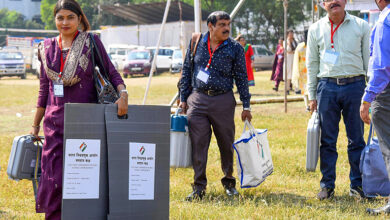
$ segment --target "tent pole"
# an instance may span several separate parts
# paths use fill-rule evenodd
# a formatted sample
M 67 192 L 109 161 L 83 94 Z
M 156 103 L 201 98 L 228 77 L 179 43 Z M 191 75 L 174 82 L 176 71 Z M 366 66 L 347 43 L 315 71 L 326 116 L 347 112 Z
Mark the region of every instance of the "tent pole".
M 315 0 L 313 0 L 311 1 L 312 13 L 312 22 L 313 24 L 315 20 L 314 16 L 315 18 Z
M 195 32 L 201 32 L 201 13 L 202 15 L 201 10 L 201 4 L 200 0 L 194 0 L 194 18 L 195 28 Z
M 287 20 L 288 4 L 288 0 L 283 0 L 284 12 L 284 78 L 285 84 L 284 99 L 285 109 L 285 113 L 287 113 L 287 93 L 288 87 L 291 85 L 287 85 L 288 80 L 287 79 Z
M 239 2 L 233 10 L 230 15 L 231 20 L 233 20 L 233 19 L 239 10 L 242 6 L 245 1 L 246 0 L 240 0 Z
M 156 65 L 157 57 L 159 49 L 163 31 L 165 26 L 169 10 L 171 2 L 171 0 L 168 0 L 166 6 L 163 19 L 161 26 L 159 35 L 156 49 L 154 55 L 152 64 L 151 69 L 149 75 L 148 83 L 146 88 L 144 97 L 143 101 L 143 105 L 145 105 L 147 97 L 150 87 L 151 81 L 153 74 L 153 73 L 156 69 Z
M 200 31 L 201 33 L 201 23 L 202 17 L 201 8 L 201 4 L 200 0 L 194 0 L 194 20 L 195 32 L 199 33 Z M 175 100 L 179 97 L 179 93 L 176 93 L 175 95 L 169 104 L 172 107 L 175 102 Z M 183 55 L 184 53 L 184 44 L 182 49 Z M 183 64 L 184 62 L 184 55 L 183 57 Z

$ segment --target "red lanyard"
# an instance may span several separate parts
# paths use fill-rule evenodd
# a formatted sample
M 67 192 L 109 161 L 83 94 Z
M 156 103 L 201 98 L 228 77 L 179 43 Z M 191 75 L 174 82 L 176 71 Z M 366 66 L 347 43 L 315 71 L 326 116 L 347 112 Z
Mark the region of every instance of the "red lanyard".
M 208 38 L 208 49 L 210 57 L 210 58 L 207 65 L 205 69 L 207 71 L 211 64 L 213 55 L 217 49 L 223 42 L 222 42 L 215 48 L 213 52 L 211 52 L 210 43 L 210 35 Z
M 333 29 L 333 25 L 334 25 L 330 18 L 329 18 L 331 25 L 331 46 L 333 50 L 334 48 L 334 39 L 333 41 L 334 35 L 335 33 L 340 26 L 343 22 L 345 20 L 343 20 L 339 23 L 335 29 L 334 31 Z
M 70 53 L 70 50 L 68 53 L 65 59 L 65 61 L 62 54 L 62 41 L 61 34 L 59 35 L 59 39 L 60 55 L 61 64 L 60 69 L 59 78 L 62 78 L 62 73 L 64 68 L 64 64 L 68 57 Z M 79 32 L 80 31 L 77 31 L 74 36 L 72 42 L 72 44 L 74 40 L 77 36 Z

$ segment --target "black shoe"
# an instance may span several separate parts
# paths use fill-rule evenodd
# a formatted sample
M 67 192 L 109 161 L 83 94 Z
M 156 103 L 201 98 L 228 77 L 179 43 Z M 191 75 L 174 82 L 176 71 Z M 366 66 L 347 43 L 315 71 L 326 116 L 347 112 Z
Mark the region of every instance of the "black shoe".
M 272 88 L 274 91 L 278 91 L 278 89 L 279 88 L 276 87 Z
M 297 90 L 296 89 L 295 94 L 301 94 L 301 90 Z
M 359 198 L 362 199 L 367 197 L 365 196 L 361 186 L 358 186 L 350 188 L 349 196 Z
M 367 208 L 366 211 L 368 214 L 375 215 L 382 214 L 380 213 L 390 214 L 390 202 L 388 202 L 385 206 L 375 209 Z
M 225 187 L 225 191 L 227 195 L 227 196 L 231 197 L 234 196 L 239 195 L 239 193 L 236 189 L 236 188 L 232 186 L 230 187 Z
M 332 188 L 322 188 L 320 192 L 317 194 L 317 198 L 320 200 L 329 199 L 333 198 L 334 194 L 334 189 Z
M 198 200 L 198 201 L 202 200 L 205 195 L 205 190 L 201 190 L 197 189 L 194 188 L 193 192 L 189 194 L 186 198 L 186 201 L 193 202 L 191 201 Z

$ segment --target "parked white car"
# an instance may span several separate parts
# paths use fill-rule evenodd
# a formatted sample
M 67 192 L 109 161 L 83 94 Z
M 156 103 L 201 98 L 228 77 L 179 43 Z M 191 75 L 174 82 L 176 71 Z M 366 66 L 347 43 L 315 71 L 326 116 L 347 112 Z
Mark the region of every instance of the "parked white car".
M 38 79 L 40 74 L 40 69 L 41 65 L 38 59 L 38 50 L 39 49 L 35 48 L 33 54 L 32 61 L 32 65 L 31 70 L 32 68 L 32 73 L 37 76 Z
M 114 66 L 117 71 L 119 71 L 119 70 L 118 67 L 119 69 L 118 63 L 114 60 L 113 60 L 111 55 L 109 53 L 108 55 L 110 59 L 110 60 Z
M 157 58 L 156 67 L 158 71 L 161 70 L 169 70 L 171 66 L 172 60 L 172 56 L 175 49 L 177 49 L 178 48 L 170 47 L 160 47 L 159 50 Z M 153 56 L 157 47 L 148 47 L 145 49 L 149 49 L 152 53 Z
M 182 50 L 178 49 L 175 49 L 172 56 L 172 60 L 170 70 L 171 73 L 176 73 L 181 72 L 183 65 L 183 55 Z

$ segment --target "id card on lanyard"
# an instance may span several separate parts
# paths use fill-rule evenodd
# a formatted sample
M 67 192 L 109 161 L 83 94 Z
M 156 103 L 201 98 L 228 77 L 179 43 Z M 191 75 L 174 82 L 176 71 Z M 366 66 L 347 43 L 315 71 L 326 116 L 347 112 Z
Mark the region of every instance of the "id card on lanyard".
M 324 62 L 328 63 L 329 64 L 335 65 L 337 62 L 340 55 L 340 53 L 335 50 L 334 45 L 334 35 L 335 33 L 344 21 L 343 19 L 339 24 L 338 24 L 334 30 L 333 29 L 333 23 L 329 18 L 329 20 L 331 24 L 331 48 L 330 50 L 326 50 L 324 56 Z
M 197 79 L 207 84 L 210 74 L 210 72 L 208 70 L 210 67 L 212 60 L 214 54 L 217 49 L 223 42 L 220 43 L 214 50 L 215 51 L 211 51 L 210 46 L 210 36 L 208 36 L 208 49 L 210 58 L 208 62 L 208 63 L 205 68 L 200 70 L 197 75 Z
M 64 65 L 70 53 L 70 49 L 64 61 L 64 58 L 62 52 L 62 42 L 61 33 L 59 37 L 60 56 L 61 64 L 60 68 L 60 72 L 58 75 L 58 80 L 54 81 L 53 82 L 53 88 L 54 96 L 57 97 L 64 97 L 64 86 L 62 78 L 63 75 Z M 72 43 L 77 36 L 79 32 L 77 31 L 74 36 Z

